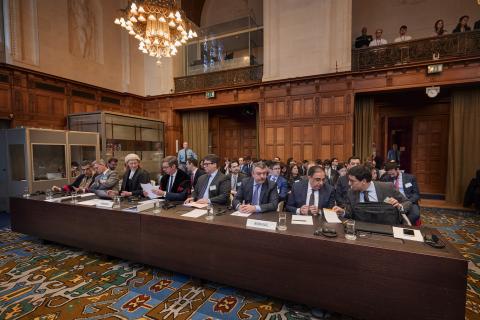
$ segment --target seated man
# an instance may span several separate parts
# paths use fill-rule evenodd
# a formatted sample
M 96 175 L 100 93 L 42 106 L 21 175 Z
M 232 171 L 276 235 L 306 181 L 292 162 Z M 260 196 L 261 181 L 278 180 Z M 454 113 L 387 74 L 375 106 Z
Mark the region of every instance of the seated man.
M 348 177 L 348 175 L 344 175 L 338 174 L 340 175 L 335 185 L 335 194 L 336 202 L 337 206 L 339 206 L 343 207 L 347 201 L 347 195 L 350 188 Z M 360 158 L 356 156 L 352 156 L 348 159 L 347 166 L 347 170 L 355 166 L 357 166 L 361 164 Z
M 93 192 L 99 196 L 106 196 L 106 190 L 119 190 L 118 181 L 119 183 L 118 173 L 108 168 L 107 165 L 103 159 L 92 162 L 96 172 L 98 174 L 94 181 L 87 190 L 89 192 Z
M 269 174 L 268 179 L 273 182 L 276 182 L 277 186 L 277 190 L 279 195 L 279 201 L 283 201 L 287 199 L 286 198 L 288 193 L 288 183 L 286 179 L 280 175 L 281 173 L 281 167 L 280 162 L 270 162 L 269 165 Z
M 237 192 L 232 204 L 235 209 L 243 213 L 250 213 L 261 212 L 276 211 L 278 206 L 278 193 L 276 183 L 267 179 L 268 168 L 264 162 L 258 162 L 253 164 L 252 169 L 252 176 L 243 180 L 241 185 Z
M 62 188 L 55 186 L 52 187 L 52 190 L 57 192 L 61 191 L 68 192 L 75 191 L 81 193 L 85 192 L 90 186 L 93 183 L 96 176 L 93 169 L 91 161 L 86 160 L 81 163 L 81 173 L 75 180 L 72 184 L 68 185 L 64 185 Z
M 389 162 L 385 164 L 385 173 L 380 180 L 386 182 L 393 182 L 395 189 L 407 198 L 412 204 L 408 211 L 407 216 L 412 224 L 415 224 L 420 217 L 420 209 L 418 203 L 420 199 L 420 194 L 418 186 L 416 180 L 415 176 L 401 172 L 397 163 L 393 162 Z
M 150 183 L 150 180 L 148 172 L 140 167 L 140 157 L 136 154 L 128 154 L 125 158 L 125 163 L 128 167 L 123 176 L 122 180 L 122 184 L 120 192 L 120 195 L 125 197 L 136 196 L 142 196 L 143 192 L 141 184 L 145 184 Z M 110 190 L 106 193 L 111 197 L 118 195 L 118 191 Z
M 309 169 L 308 174 L 308 180 L 304 179 L 293 185 L 292 192 L 289 196 L 287 201 L 286 210 L 293 213 L 304 215 L 310 214 L 314 215 L 318 215 L 321 208 L 332 208 L 335 203 L 335 194 L 334 189 L 330 184 L 326 183 L 326 175 L 324 169 L 318 166 L 314 166 Z
M 412 203 L 395 189 L 391 183 L 372 181 L 371 170 L 365 166 L 359 165 L 349 169 L 347 174 L 349 181 L 350 189 L 347 195 L 347 201 L 344 209 L 337 206 L 333 207 L 333 209 L 337 214 L 346 218 L 352 218 L 353 207 L 358 203 L 379 202 L 385 202 L 392 205 L 401 212 L 408 212 Z
M 203 162 L 206 174 L 201 176 L 198 181 L 196 189 L 192 192 L 192 197 L 187 199 L 186 203 L 194 202 L 201 204 L 216 204 L 225 205 L 229 204 L 230 184 L 230 179 L 218 170 L 218 166 L 220 158 L 214 154 L 210 154 L 204 157 Z
M 237 188 L 240 187 L 243 179 L 247 176 L 241 172 L 240 171 L 240 166 L 238 160 L 232 160 L 230 164 L 230 173 L 226 176 L 230 178 L 231 184 L 231 192 L 233 196 L 235 196 L 237 192 Z
M 161 177 L 159 189 L 153 189 L 152 192 L 161 197 L 165 197 L 165 200 L 172 201 L 185 201 L 188 197 L 190 193 L 191 188 L 191 184 L 190 177 L 183 171 L 178 169 L 178 159 L 174 156 L 168 156 L 163 159 L 162 164 L 162 170 L 166 173 Z M 144 193 L 145 197 L 147 195 L 145 191 Z
M 205 174 L 205 173 L 204 169 L 198 168 L 198 160 L 194 158 L 189 158 L 187 161 L 186 165 L 187 171 L 188 172 L 190 176 L 192 189 L 195 189 L 196 185 L 197 185 L 199 177 Z

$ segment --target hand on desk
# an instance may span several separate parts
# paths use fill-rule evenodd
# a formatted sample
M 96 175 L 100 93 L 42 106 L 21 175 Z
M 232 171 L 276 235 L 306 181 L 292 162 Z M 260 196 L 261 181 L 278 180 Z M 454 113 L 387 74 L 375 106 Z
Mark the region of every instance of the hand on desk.
M 319 208 L 315 206 L 313 206 L 303 205 L 300 209 L 300 214 L 303 215 L 308 215 L 310 212 L 313 215 L 318 215 L 319 213 Z
M 152 189 L 151 192 L 161 197 L 164 197 L 166 194 L 166 192 L 162 190 L 158 189 Z M 144 190 L 143 195 L 146 197 L 148 197 L 148 193 L 145 191 Z
M 113 190 L 109 190 L 106 192 L 109 197 L 112 197 L 118 195 L 118 192 Z
M 121 196 L 128 197 L 132 196 L 132 192 L 124 191 L 122 191 L 121 194 Z
M 240 205 L 239 210 L 242 213 L 255 213 L 256 211 L 256 207 L 253 205 L 243 204 L 245 205 Z
M 343 208 L 336 206 L 335 205 L 332 209 L 337 215 L 341 216 L 345 214 L 345 210 Z

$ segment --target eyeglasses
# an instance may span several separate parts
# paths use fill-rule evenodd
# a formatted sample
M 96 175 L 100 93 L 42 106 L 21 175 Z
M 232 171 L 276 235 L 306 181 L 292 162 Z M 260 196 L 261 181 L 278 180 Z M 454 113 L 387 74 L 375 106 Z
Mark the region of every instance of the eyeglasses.
M 211 165 L 214 163 L 208 162 L 204 162 L 203 165 L 206 166 Z

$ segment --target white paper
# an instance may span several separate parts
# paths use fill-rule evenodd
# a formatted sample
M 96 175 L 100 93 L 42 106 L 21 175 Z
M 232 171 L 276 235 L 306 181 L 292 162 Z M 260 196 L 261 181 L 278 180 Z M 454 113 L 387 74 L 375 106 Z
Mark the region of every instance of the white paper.
M 147 196 L 151 199 L 154 199 L 159 198 L 157 197 L 159 196 L 152 192 L 152 190 L 156 190 L 160 189 L 158 187 L 154 187 L 152 184 L 148 183 L 149 184 L 141 184 L 142 190 L 146 192 L 147 192 Z
M 89 206 L 93 206 L 97 205 L 97 203 L 99 199 L 93 199 L 89 200 L 80 202 L 78 202 L 78 204 L 83 205 Z
M 252 213 L 243 213 L 239 211 L 236 211 L 231 214 L 233 216 L 245 217 L 249 217 Z
M 404 229 L 408 229 L 410 228 L 405 228 L 397 227 L 393 226 L 393 232 L 394 238 L 423 242 L 424 242 L 424 240 L 420 230 L 412 229 L 409 230 L 414 230 L 414 234 L 413 236 L 404 234 Z
M 137 207 L 137 212 L 140 212 L 154 208 L 154 202 L 148 202 L 146 203 L 138 204 Z
M 266 221 L 253 219 L 247 219 L 246 226 L 249 227 L 274 231 L 276 230 L 277 222 Z
M 95 193 L 86 193 L 82 194 L 79 194 L 81 198 L 91 196 L 95 196 Z
M 184 204 L 184 206 L 189 207 L 199 208 L 200 209 L 205 208 L 209 205 L 207 204 L 202 204 L 195 202 L 192 202 Z
M 292 215 L 291 218 L 292 216 L 291 224 L 308 225 L 313 225 L 313 220 L 312 216 L 302 215 Z
M 162 199 L 151 199 L 153 200 L 149 200 L 139 201 L 138 204 L 153 203 L 158 202 L 156 201 L 163 202 L 166 200 Z
M 206 214 L 208 212 L 205 210 L 195 209 L 191 211 L 182 215 L 182 216 L 186 217 L 197 218 L 202 216 Z
M 102 200 L 96 199 L 98 200 L 96 204 L 97 207 L 103 207 L 112 208 L 113 206 L 113 201 L 106 200 Z
M 337 213 L 334 211 L 330 209 L 323 209 L 323 211 L 325 218 L 328 223 L 341 223 L 341 221 L 338 217 Z

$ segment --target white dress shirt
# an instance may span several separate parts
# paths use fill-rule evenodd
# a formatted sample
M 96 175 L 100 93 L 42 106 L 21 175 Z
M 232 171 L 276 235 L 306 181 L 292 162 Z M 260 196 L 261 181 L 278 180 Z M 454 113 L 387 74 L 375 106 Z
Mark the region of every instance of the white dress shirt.
M 312 191 L 316 191 L 314 193 L 314 206 L 318 207 L 319 205 L 319 190 L 313 190 L 311 187 L 310 183 L 308 183 L 308 187 L 307 192 L 305 204 L 308 205 L 309 205 L 310 198 Z M 300 214 L 300 208 L 297 208 L 296 213 L 296 214 Z
M 382 38 L 380 39 L 374 39 L 370 42 L 369 47 L 379 46 L 383 45 L 388 44 L 387 40 L 386 40 Z
M 412 40 L 412 37 L 408 35 L 405 35 L 395 38 L 394 42 L 396 43 L 399 42 L 407 41 Z
M 371 203 L 372 202 L 378 202 L 378 198 L 375 187 L 373 182 L 370 182 L 370 184 L 368 188 L 366 190 L 368 193 L 368 197 Z M 360 192 L 359 197 L 359 201 L 360 203 L 364 203 L 364 192 Z

